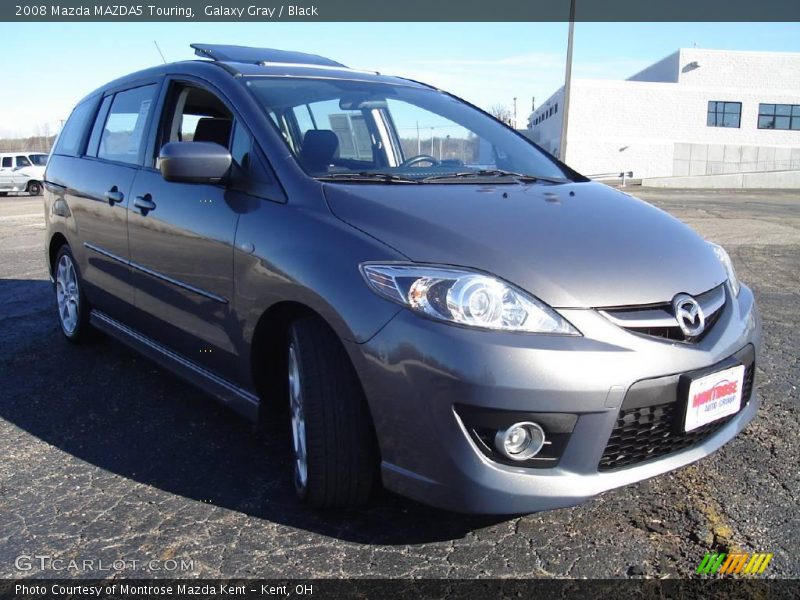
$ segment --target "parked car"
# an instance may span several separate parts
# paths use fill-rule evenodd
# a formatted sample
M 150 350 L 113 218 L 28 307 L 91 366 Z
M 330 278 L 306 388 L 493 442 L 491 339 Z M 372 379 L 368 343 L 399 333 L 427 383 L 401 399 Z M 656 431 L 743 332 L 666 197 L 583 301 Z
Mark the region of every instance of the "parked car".
M 286 51 L 197 44 L 194 49 L 206 59 L 159 66 L 129 75 L 91 93 L 76 106 L 55 146 L 45 177 L 46 255 L 54 283 L 60 329 L 69 341 L 82 342 L 96 327 L 198 386 L 253 421 L 284 420 L 292 433 L 295 488 L 302 499 L 315 508 L 363 504 L 377 484 L 423 502 L 457 511 L 509 514 L 574 505 L 604 491 L 657 475 L 696 461 L 730 441 L 755 416 L 759 400 L 752 390 L 761 329 L 752 292 L 739 282 L 728 254 L 661 210 L 620 191 L 589 181 L 489 115 L 454 96 L 415 81 L 352 69 L 322 57 Z
M 31 195 L 38 196 L 42 194 L 42 184 L 48 155 L 40 152 L 30 152 L 22 151 L 11 153 L 0 153 L 0 196 L 5 196 L 10 192 L 27 192 Z

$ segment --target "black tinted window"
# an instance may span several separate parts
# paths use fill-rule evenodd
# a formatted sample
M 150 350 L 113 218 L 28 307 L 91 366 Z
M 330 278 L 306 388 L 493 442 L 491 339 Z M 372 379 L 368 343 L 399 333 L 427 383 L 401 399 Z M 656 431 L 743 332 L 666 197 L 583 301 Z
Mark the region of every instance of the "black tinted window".
M 27 157 L 23 156 L 17 156 L 16 159 L 17 167 L 21 168 L 31 166 L 31 162 L 30 161 Z
M 113 96 L 105 96 L 97 113 L 87 147 L 86 151 L 87 155 L 96 156 L 101 136 L 104 130 L 105 121 Z
M 12 157 L 3 157 L 2 160 L 2 168 L 12 168 Z
M 149 85 L 117 93 L 114 98 L 100 140 L 97 156 L 104 159 L 135 164 L 139 164 L 145 140 L 147 122 L 152 109 L 157 89 L 157 85 Z
M 234 163 L 241 169 L 246 172 L 250 169 L 252 144 L 252 139 L 250 135 L 244 127 L 237 123 L 235 127 L 235 131 L 231 148 L 231 153 Z
M 93 116 L 94 109 L 96 105 L 95 101 L 87 101 L 77 106 L 71 114 L 59 135 L 55 146 L 54 153 L 63 155 L 74 156 L 78 156 L 82 153 L 85 136 L 90 120 Z
M 267 173 L 267 168 L 259 153 L 250 134 L 244 126 L 237 122 L 234 127 L 234 132 L 231 145 L 232 167 L 231 185 L 235 188 L 255 195 L 259 195 L 258 188 L 260 184 L 270 185 L 270 179 Z

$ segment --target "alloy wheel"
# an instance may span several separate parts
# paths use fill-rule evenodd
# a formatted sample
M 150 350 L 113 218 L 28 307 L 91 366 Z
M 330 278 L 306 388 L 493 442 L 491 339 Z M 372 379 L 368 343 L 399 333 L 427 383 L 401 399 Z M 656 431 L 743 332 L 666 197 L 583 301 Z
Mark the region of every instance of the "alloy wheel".
M 307 444 L 306 435 L 306 424 L 302 393 L 301 378 L 296 348 L 294 342 L 289 345 L 288 360 L 288 380 L 291 424 L 294 455 L 294 481 L 297 492 L 302 496 L 306 495 L 308 483 Z
M 78 280 L 74 265 L 69 255 L 63 254 L 58 263 L 56 277 L 56 291 L 60 323 L 66 334 L 70 336 L 75 332 L 79 320 L 80 296 Z

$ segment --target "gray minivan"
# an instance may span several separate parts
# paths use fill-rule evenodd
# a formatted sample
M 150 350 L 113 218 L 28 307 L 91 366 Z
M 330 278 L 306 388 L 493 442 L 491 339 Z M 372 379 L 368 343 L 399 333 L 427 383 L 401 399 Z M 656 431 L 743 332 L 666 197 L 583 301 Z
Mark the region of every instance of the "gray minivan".
M 599 493 L 686 465 L 715 451 L 742 430 L 758 411 L 753 379 L 761 329 L 752 292 L 738 281 L 728 254 L 665 213 L 634 197 L 586 179 L 492 117 L 450 94 L 408 79 L 355 70 L 320 56 L 275 50 L 195 44 L 200 60 L 165 65 L 128 75 L 90 94 L 76 106 L 54 146 L 45 176 L 46 254 L 55 289 L 60 327 L 69 341 L 85 341 L 95 329 L 121 340 L 256 422 L 285 419 L 292 432 L 295 488 L 302 499 L 316 508 L 361 505 L 377 486 L 453 511 L 506 514 L 574 505 Z

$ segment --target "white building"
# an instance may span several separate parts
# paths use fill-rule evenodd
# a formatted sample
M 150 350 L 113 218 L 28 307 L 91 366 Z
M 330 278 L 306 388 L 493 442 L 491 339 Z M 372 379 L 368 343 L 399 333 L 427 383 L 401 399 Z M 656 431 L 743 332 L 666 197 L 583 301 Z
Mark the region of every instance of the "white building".
M 800 169 L 800 53 L 749 52 L 694 49 L 681 49 L 624 81 L 572 79 L 565 163 L 587 175 L 632 171 L 635 178 Z M 561 142 L 564 91 L 562 87 L 530 115 L 526 135 L 557 156 Z

